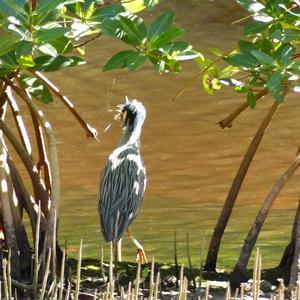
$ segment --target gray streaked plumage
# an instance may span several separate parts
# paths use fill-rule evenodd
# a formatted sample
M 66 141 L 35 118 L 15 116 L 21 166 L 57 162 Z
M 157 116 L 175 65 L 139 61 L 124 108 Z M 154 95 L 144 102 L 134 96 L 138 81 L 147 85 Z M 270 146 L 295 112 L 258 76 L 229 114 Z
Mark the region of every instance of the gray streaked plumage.
M 146 185 L 146 174 L 144 164 L 140 154 L 140 139 L 141 129 L 146 116 L 146 111 L 142 104 L 136 100 L 128 101 L 124 104 L 119 106 L 119 116 L 124 117 L 124 133 L 119 145 L 110 155 L 104 167 L 100 181 L 99 206 L 99 212 L 101 224 L 101 230 L 106 242 L 119 240 L 123 235 L 125 231 L 137 215 L 141 206 Z

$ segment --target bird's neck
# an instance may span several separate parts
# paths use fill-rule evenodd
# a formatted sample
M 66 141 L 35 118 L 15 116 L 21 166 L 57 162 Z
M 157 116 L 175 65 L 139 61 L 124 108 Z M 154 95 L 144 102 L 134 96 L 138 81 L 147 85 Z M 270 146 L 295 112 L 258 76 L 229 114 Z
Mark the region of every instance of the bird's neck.
M 140 140 L 141 130 L 141 126 L 136 126 L 132 129 L 126 128 L 126 129 L 123 136 L 121 141 L 120 146 L 125 145 L 131 145 L 137 147 L 135 148 L 139 148 L 140 146 Z

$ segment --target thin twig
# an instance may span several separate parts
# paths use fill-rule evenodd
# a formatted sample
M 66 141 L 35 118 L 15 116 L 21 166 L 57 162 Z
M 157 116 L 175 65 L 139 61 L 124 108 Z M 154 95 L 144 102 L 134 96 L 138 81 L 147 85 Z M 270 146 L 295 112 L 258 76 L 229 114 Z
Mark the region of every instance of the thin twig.
M 73 46 L 75 47 L 72 48 L 76 48 L 84 46 L 91 42 L 95 40 L 102 35 L 102 32 L 99 33 L 93 37 L 79 44 Z

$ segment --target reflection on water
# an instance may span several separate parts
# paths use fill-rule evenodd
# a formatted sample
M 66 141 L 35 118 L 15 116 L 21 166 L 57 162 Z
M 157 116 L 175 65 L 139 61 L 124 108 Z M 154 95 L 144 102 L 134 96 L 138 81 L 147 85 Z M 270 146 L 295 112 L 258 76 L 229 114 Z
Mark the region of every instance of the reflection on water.
M 84 133 L 60 102 L 56 102 L 45 108 L 49 118 L 58 129 L 62 125 L 64 130 L 56 131 L 61 165 L 62 184 L 60 226 L 60 236 L 62 240 L 67 238 L 71 251 L 76 251 L 80 238 L 84 238 L 84 255 L 97 257 L 99 248 L 103 243 L 98 227 L 97 198 L 99 174 L 109 153 L 117 145 L 121 134 L 119 124 L 113 122 L 113 111 L 118 103 L 122 102 L 125 96 L 142 100 L 148 112 L 142 138 L 142 151 L 148 174 L 148 185 L 142 209 L 132 228 L 136 237 L 142 241 L 149 257 L 154 256 L 157 260 L 173 261 L 173 236 L 176 228 L 178 236 L 179 259 L 184 263 L 186 255 L 185 245 L 186 233 L 189 231 L 194 264 L 199 264 L 201 253 L 205 256 L 210 236 L 236 171 L 259 122 L 272 102 L 267 98 L 254 110 L 249 110 L 240 117 L 229 130 L 222 130 L 215 124 L 244 100 L 226 88 L 214 96 L 208 96 L 202 91 L 200 82 L 193 85 L 176 102 L 171 101 L 177 91 L 189 81 L 198 70 L 193 63 L 187 63 L 184 67 L 182 74 L 158 76 L 149 64 L 132 74 L 122 70 L 103 74 L 101 68 L 108 57 L 127 46 L 103 37 L 87 47 L 89 65 L 51 76 L 65 94 L 71 98 L 79 111 L 91 125 L 95 126 L 101 134 L 99 143 L 85 139 Z M 231 268 L 237 258 L 242 243 L 261 202 L 275 181 L 293 159 L 299 144 L 299 128 L 294 125 L 298 115 L 296 97 L 291 96 L 278 112 L 259 150 L 243 186 L 222 244 L 219 267 Z M 241 32 L 241 27 L 228 25 L 240 15 L 234 3 L 224 10 L 225 1 L 206 2 L 202 4 L 198 1 L 166 1 L 163 7 L 174 9 L 177 15 L 176 24 L 186 28 L 186 38 L 200 51 L 213 47 L 219 47 L 227 51 L 235 46 L 234 40 Z M 297 174 L 283 190 L 265 224 L 259 242 L 264 259 L 263 266 L 270 266 L 277 263 L 288 240 L 300 189 Z M 123 241 L 125 259 L 135 260 L 134 247 L 127 241 Z M 112 126 L 106 133 L 102 132 L 112 121 Z M 150 16 L 155 16 L 159 12 L 155 11 Z M 234 13 L 229 14 L 230 9 L 234 9 Z

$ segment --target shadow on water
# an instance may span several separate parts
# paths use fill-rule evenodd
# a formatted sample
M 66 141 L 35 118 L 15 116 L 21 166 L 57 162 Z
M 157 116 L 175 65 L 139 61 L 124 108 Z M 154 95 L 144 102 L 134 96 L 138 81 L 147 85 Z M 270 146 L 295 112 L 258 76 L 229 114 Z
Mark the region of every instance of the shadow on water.
M 142 209 L 132 227 L 134 233 L 143 243 L 149 257 L 153 256 L 160 261 L 172 261 L 174 229 L 178 232 L 179 261 L 185 262 L 185 233 L 190 232 L 192 257 L 195 264 L 199 264 L 201 247 L 206 251 L 209 238 L 238 166 L 255 131 L 257 124 L 262 118 L 272 101 L 267 99 L 253 111 L 249 110 L 237 120 L 231 130 L 222 130 L 215 124 L 243 100 L 226 88 L 214 96 L 208 96 L 202 91 L 200 80 L 187 90 L 176 102 L 171 99 L 197 72 L 197 66 L 192 63 L 185 64 L 182 74 L 158 76 L 149 64 L 133 74 L 123 70 L 103 74 L 101 69 L 108 57 L 127 46 L 103 37 L 88 46 L 87 66 L 68 70 L 52 77 L 63 92 L 72 99 L 77 108 L 87 121 L 101 132 L 100 143 L 86 140 L 84 133 L 58 101 L 44 108 L 55 128 L 62 126 L 64 130 L 56 131 L 61 168 L 62 183 L 60 229 L 61 240 L 67 238 L 71 253 L 76 251 L 80 238 L 84 238 L 84 256 L 96 257 L 103 242 L 98 228 L 97 197 L 99 174 L 109 153 L 118 143 L 120 132 L 119 124 L 113 122 L 113 111 L 118 103 L 122 102 L 125 96 L 142 100 L 148 110 L 142 138 L 142 151 L 148 174 L 148 185 Z M 299 145 L 299 129 L 294 125 L 298 115 L 296 97 L 291 96 L 279 111 L 268 131 L 245 181 L 222 245 L 219 268 L 231 268 L 237 258 L 243 240 L 262 200 L 278 177 L 292 160 Z M 201 52 L 211 47 L 218 47 L 226 51 L 234 47 L 236 37 L 241 36 L 241 27 L 229 24 L 242 16 L 237 6 L 226 1 L 166 1 L 159 10 L 170 8 L 176 12 L 176 24 L 183 26 L 187 32 L 186 38 Z M 276 264 L 289 237 L 299 193 L 298 174 L 288 184 L 278 199 L 265 225 L 259 241 L 265 267 Z M 124 241 L 124 257 L 129 260 L 135 260 L 135 250 L 129 242 Z M 154 10 L 149 19 L 157 15 L 160 11 Z M 111 127 L 107 132 L 102 133 L 111 122 Z

